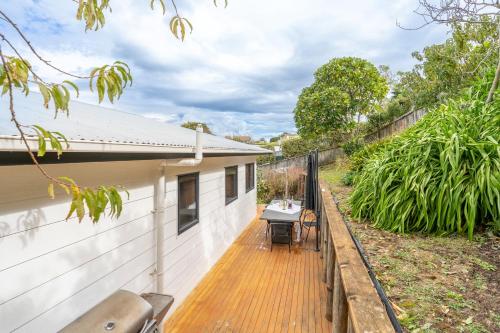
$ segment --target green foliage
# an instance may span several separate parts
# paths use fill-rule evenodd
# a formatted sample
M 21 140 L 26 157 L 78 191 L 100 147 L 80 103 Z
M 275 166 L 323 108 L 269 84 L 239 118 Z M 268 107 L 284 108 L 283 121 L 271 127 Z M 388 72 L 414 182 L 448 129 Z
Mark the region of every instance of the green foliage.
M 63 142 L 67 148 L 65 149 L 69 148 L 69 144 L 66 138 L 62 133 L 55 131 L 49 131 L 38 125 L 34 125 L 30 127 L 35 131 L 38 138 L 38 147 L 37 156 L 42 157 L 46 154 L 47 142 L 48 141 L 52 149 L 56 151 L 58 159 L 62 155 L 63 151 Z
M 471 256 L 470 259 L 472 262 L 482 268 L 483 270 L 488 271 L 496 271 L 496 266 L 477 257 L 473 256 Z
M 313 150 L 316 149 L 314 142 L 311 140 L 304 139 L 301 137 L 297 137 L 284 141 L 281 146 L 282 150 L 283 158 L 289 158 L 304 155 Z
M 344 152 L 347 156 L 351 156 L 355 153 L 363 148 L 364 144 L 362 140 L 358 138 L 356 138 L 348 141 L 341 146 Z
M 272 199 L 269 194 L 271 192 L 270 189 L 270 185 L 267 181 L 262 172 L 259 169 L 257 176 L 257 202 L 260 204 L 265 204 L 269 203 Z
M 203 130 L 203 132 L 209 134 L 213 134 L 212 132 L 206 123 L 199 122 L 187 121 L 188 122 L 184 122 L 181 126 L 182 127 L 194 130 L 196 130 L 196 129 L 199 124 L 202 126 Z
M 100 186 L 96 189 L 92 189 L 87 187 L 82 188 L 77 185 L 72 178 L 65 177 L 59 177 L 56 183 L 68 194 L 72 196 L 72 200 L 69 212 L 66 217 L 68 220 L 75 213 L 80 222 L 81 222 L 87 212 L 90 219 L 95 223 L 100 219 L 101 215 L 105 214 L 107 208 L 109 217 L 119 217 L 122 211 L 123 204 L 122 199 L 117 187 L 113 186 Z M 50 183 L 48 189 L 49 196 L 54 197 L 54 183 Z M 126 191 L 127 196 L 128 198 L 128 192 Z
M 352 186 L 354 183 L 354 179 L 357 174 L 355 171 L 351 170 L 349 170 L 342 176 L 341 181 L 343 185 L 348 186 Z
M 190 33 L 192 33 L 193 27 L 189 20 L 184 17 L 180 17 L 178 14 L 171 18 L 169 26 L 172 33 L 176 38 L 181 40 L 182 42 L 185 38 L 186 30 L 186 24 L 189 29 L 190 29 Z
M 295 111 L 295 122 L 300 135 L 306 137 L 314 137 L 324 134 L 331 134 L 340 129 L 346 130 L 353 126 L 355 117 L 369 112 L 371 108 L 382 100 L 387 93 L 388 89 L 386 79 L 382 77 L 374 65 L 363 59 L 350 57 L 335 58 L 315 71 L 315 81 L 311 86 L 304 88 L 298 99 Z
M 414 231 L 428 233 L 466 233 L 471 240 L 476 228 L 491 226 L 496 232 L 500 231 L 500 127 L 500 103 L 497 99 L 493 103 L 485 104 L 485 92 L 489 84 L 483 81 L 481 90 L 472 91 L 464 97 L 449 101 L 427 115 L 415 125 L 399 136 L 386 143 L 363 164 L 361 173 L 355 180 L 356 187 L 351 197 L 353 215 L 359 218 L 370 218 L 377 227 L 402 233 Z
M 259 155 L 257 158 L 257 164 L 260 165 L 270 163 L 272 163 L 276 161 L 274 154 L 267 154 L 265 155 Z
M 350 169 L 357 172 L 361 171 L 368 160 L 372 158 L 387 145 L 390 141 L 390 139 L 383 139 L 385 140 L 380 140 L 376 142 L 368 144 L 363 146 L 363 148 L 357 151 L 351 155 L 349 159 L 350 161 Z
M 56 114 L 60 111 L 65 112 L 67 115 L 69 112 L 69 102 L 71 98 L 70 92 L 68 86 L 74 89 L 78 98 L 79 94 L 79 89 L 73 82 L 65 80 L 62 84 L 46 84 L 42 82 L 38 82 L 38 87 L 43 98 L 45 108 L 48 108 L 51 100 L 53 100 Z
M 85 22 L 85 30 L 98 30 L 104 26 L 106 22 L 105 17 L 105 12 L 107 11 L 111 12 L 110 0 L 75 0 L 78 4 L 76 16 L 77 20 Z M 169 26 L 171 33 L 179 40 L 184 41 L 188 28 L 190 33 L 193 31 L 193 27 L 190 21 L 185 17 L 179 16 L 175 2 L 171 0 L 175 13 L 170 19 Z M 155 8 L 155 3 L 158 2 L 162 10 L 163 15 L 165 15 L 167 11 L 165 0 L 150 0 L 150 7 L 153 11 Z M 224 8 L 226 8 L 228 4 L 228 0 L 224 0 Z M 218 7 L 218 1 L 214 0 L 214 5 Z
M 107 10 L 111 11 L 111 7 L 109 5 L 110 0 L 90 0 L 86 1 L 80 0 L 78 2 L 77 14 L 76 15 L 77 20 L 81 20 L 85 21 L 85 30 L 97 30 L 105 25 L 105 20 L 104 11 Z
M 489 17 L 482 17 L 483 24 L 451 24 L 451 36 L 444 43 L 428 46 L 421 52 L 413 52 L 412 56 L 418 62 L 411 71 L 399 72 L 392 83 L 392 96 L 382 111 L 371 112 L 368 116 L 367 132 L 371 132 L 398 117 L 412 110 L 425 109 L 432 109 L 447 99 L 459 96 L 463 90 L 469 87 L 487 71 L 496 65 L 498 44 L 498 34 L 497 25 Z
M 452 29 L 452 36 L 443 43 L 434 45 L 424 48 L 423 52 L 414 52 L 413 57 L 419 62 L 411 72 L 401 73 L 400 81 L 395 88 L 395 94 L 402 103 L 406 103 L 413 106 L 417 109 L 432 107 L 448 98 L 460 95 L 462 89 L 471 85 L 476 80 L 484 75 L 485 70 L 495 66 L 497 61 L 496 52 L 492 52 L 498 39 L 497 24 L 487 17 L 483 17 L 485 24 L 453 24 Z
M 8 92 L 11 82 L 14 87 L 22 89 L 22 91 L 26 96 L 29 92 L 29 86 L 28 84 L 30 64 L 18 58 L 5 56 L 5 63 L 0 69 L 0 82 L 2 86 L 2 95 Z M 10 83 L 9 78 L 7 75 L 7 71 L 10 75 Z
M 104 65 L 104 66 L 95 68 L 91 71 L 89 85 L 92 92 L 96 89 L 98 93 L 99 104 L 103 101 L 106 92 L 110 102 L 113 103 L 115 99 L 119 99 L 122 94 L 125 87 L 132 84 L 132 77 L 128 65 L 120 61 L 116 61 L 113 65 Z
M 300 137 L 295 137 L 282 142 L 282 153 L 284 158 L 290 158 L 305 155 L 314 150 L 319 149 L 319 150 L 331 148 L 333 145 L 331 139 L 323 137 L 313 139 L 309 139 Z

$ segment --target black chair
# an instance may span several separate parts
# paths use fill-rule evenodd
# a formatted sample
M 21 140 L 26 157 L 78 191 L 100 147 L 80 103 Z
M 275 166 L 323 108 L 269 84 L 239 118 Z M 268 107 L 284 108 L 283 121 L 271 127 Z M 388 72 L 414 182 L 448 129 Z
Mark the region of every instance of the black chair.
M 291 252 L 292 238 L 292 229 L 293 223 L 280 222 L 276 221 L 277 222 L 270 221 L 271 237 L 271 245 L 270 249 L 272 253 L 272 248 L 273 242 L 278 243 L 284 244 L 288 244 L 289 248 L 289 252 Z M 284 241 L 286 238 L 286 242 Z
M 304 209 L 303 212 L 301 226 L 301 235 L 302 233 L 303 228 L 306 228 L 307 230 L 305 241 L 307 241 L 310 229 L 313 227 L 318 228 L 318 223 L 317 216 L 313 211 Z M 307 218 L 313 216 L 313 220 L 311 221 L 306 221 Z

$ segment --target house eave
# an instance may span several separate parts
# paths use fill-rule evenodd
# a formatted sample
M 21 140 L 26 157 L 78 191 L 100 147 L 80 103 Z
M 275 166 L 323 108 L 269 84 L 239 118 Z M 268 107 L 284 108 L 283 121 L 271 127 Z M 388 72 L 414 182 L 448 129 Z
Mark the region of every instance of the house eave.
M 38 158 L 38 163 L 45 164 L 75 163 L 121 161 L 146 160 L 176 159 L 179 158 L 190 158 L 194 157 L 194 147 L 186 146 L 153 145 L 149 144 L 126 143 L 120 142 L 104 142 L 80 140 L 76 141 L 69 141 L 69 148 L 64 150 L 63 155 L 58 159 L 55 150 L 47 149 L 46 155 L 42 158 Z M 14 137 L 0 136 L 0 165 L 23 165 L 32 164 L 30 157 L 24 144 L 19 137 Z M 252 156 L 272 153 L 270 151 L 250 150 L 243 150 L 213 147 L 204 147 L 204 156 L 209 157 L 238 156 Z M 27 140 L 33 152 L 37 152 L 38 144 L 35 138 L 29 137 Z

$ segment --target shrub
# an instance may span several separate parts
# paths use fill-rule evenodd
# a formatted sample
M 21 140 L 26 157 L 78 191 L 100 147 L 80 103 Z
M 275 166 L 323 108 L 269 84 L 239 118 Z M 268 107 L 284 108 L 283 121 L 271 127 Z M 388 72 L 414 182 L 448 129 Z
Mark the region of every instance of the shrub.
M 379 147 L 371 157 L 358 162 L 357 168 L 361 170 L 360 174 L 355 180 L 356 185 L 351 197 L 353 216 L 371 219 L 375 226 L 392 231 L 403 232 L 414 231 L 428 233 L 467 233 L 471 239 L 475 229 L 490 224 L 497 233 L 500 229 L 500 112 L 500 104 L 498 98 L 491 104 L 484 104 L 484 95 L 471 93 L 463 98 L 450 101 L 431 112 L 402 134 Z
M 364 144 L 362 140 L 360 139 L 352 139 L 342 145 L 343 150 L 344 152 L 347 156 L 351 156 L 358 151 L 362 149 Z
M 379 141 L 365 145 L 362 149 L 359 150 L 350 156 L 350 160 L 351 170 L 356 171 L 361 171 L 366 162 L 384 148 L 390 141 L 390 139 L 384 139 Z
M 284 172 L 276 170 L 261 172 L 258 173 L 257 195 L 259 203 L 267 203 L 276 198 L 285 198 L 286 177 L 288 177 L 288 193 L 290 198 L 302 200 L 304 196 L 305 176 L 303 168 L 288 168 L 288 176 L 286 176 Z
M 315 139 L 305 139 L 301 137 L 297 137 L 286 140 L 282 144 L 282 150 L 284 158 L 290 158 L 298 156 L 306 155 L 311 151 L 318 149 L 320 150 L 332 148 L 333 142 L 331 138 L 323 137 L 319 137 Z
M 354 179 L 357 174 L 357 172 L 352 170 L 348 170 L 342 177 L 341 180 L 344 186 L 352 186 L 354 183 Z
M 257 164 L 259 165 L 263 164 L 272 163 L 276 161 L 276 156 L 275 158 L 274 154 L 267 154 L 265 155 L 259 155 L 257 158 Z

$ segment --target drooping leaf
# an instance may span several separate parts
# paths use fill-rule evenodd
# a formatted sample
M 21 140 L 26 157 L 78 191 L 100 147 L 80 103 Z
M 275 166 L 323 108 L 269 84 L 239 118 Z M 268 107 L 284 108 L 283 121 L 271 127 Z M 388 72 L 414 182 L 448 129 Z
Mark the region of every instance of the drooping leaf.
M 53 199 L 55 198 L 54 189 L 54 184 L 52 183 L 51 182 L 48 186 L 48 193 L 50 198 Z

